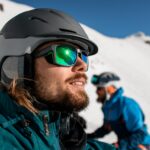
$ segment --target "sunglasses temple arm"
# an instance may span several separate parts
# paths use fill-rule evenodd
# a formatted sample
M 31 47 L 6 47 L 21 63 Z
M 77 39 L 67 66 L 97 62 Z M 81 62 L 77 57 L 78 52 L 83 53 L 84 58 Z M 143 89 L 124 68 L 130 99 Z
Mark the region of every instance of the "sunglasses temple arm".
M 40 50 L 41 51 L 34 51 L 36 52 L 32 55 L 35 57 L 39 57 L 44 56 L 49 52 L 50 52 L 50 48 L 48 46 L 48 48 Z

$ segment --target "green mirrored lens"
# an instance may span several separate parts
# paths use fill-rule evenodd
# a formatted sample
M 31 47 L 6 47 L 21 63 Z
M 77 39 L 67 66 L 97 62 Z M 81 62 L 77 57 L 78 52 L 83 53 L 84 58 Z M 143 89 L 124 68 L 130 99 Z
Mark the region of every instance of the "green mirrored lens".
M 69 45 L 58 45 L 56 48 L 56 57 L 55 55 L 56 62 L 57 64 L 65 66 L 70 66 L 74 64 L 77 58 L 77 52 L 75 48 Z

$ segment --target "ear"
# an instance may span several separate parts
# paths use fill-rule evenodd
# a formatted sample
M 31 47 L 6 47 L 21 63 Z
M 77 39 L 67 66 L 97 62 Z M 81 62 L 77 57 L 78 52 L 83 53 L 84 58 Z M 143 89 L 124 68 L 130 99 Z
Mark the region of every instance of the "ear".
M 116 89 L 113 85 L 109 85 L 111 86 L 106 87 L 107 92 L 112 95 L 114 92 L 115 94 Z

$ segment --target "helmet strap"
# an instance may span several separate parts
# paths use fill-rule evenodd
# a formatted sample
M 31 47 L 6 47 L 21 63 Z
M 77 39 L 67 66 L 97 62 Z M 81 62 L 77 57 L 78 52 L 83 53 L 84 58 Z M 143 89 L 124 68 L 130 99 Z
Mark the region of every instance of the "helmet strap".
M 29 90 L 31 90 L 34 84 L 33 85 L 34 75 L 34 61 L 31 55 L 32 54 L 25 54 L 24 57 L 24 77 L 25 79 L 23 84 L 25 85 L 23 86 Z

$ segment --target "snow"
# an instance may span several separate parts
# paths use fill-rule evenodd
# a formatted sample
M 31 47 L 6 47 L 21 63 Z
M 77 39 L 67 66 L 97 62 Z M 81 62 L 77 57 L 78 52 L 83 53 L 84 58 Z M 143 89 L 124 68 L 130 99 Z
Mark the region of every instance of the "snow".
M 119 75 L 122 79 L 121 84 L 124 88 L 126 96 L 134 98 L 139 103 L 143 110 L 145 114 L 146 118 L 146 122 L 150 129 L 150 120 L 148 117 L 150 113 L 149 104 L 150 106 L 150 91 L 149 93 L 150 85 L 150 73 L 147 68 L 150 68 L 150 44 L 144 42 L 150 41 L 150 37 L 141 32 L 127 37 L 122 39 L 108 37 L 97 32 L 84 25 L 84 28 L 88 34 L 91 40 L 95 41 L 99 47 L 99 51 L 97 55 L 93 56 L 90 60 L 90 68 L 88 74 L 89 78 L 91 78 L 92 74 L 99 74 L 104 71 L 112 71 Z M 103 116 L 100 111 L 100 107 L 98 103 L 95 103 L 96 96 L 95 91 L 95 87 L 90 84 L 87 85 L 87 90 L 89 94 L 90 98 L 90 105 L 87 110 L 81 113 L 88 121 L 88 132 L 92 131 L 101 125 Z M 112 142 L 112 138 L 115 142 L 114 135 L 108 136 L 102 140 Z
M 22 12 L 27 10 L 31 10 L 32 8 L 32 7 L 20 4 L 7 0 L 0 0 L 0 4 L 2 4 L 4 9 L 4 11 L 1 11 L 0 9 L 0 27 L 2 27 L 9 19 Z
M 94 56 L 90 57 L 90 65 L 89 70 L 87 74 L 89 79 L 86 89 L 89 95 L 90 100 L 90 104 L 88 108 L 81 113 L 82 117 L 83 115 L 87 121 L 88 127 L 87 132 L 91 132 L 101 125 L 103 119 L 103 115 L 100 108 L 100 104 L 96 103 L 96 99 L 95 88 L 94 86 L 90 84 L 90 79 L 93 74 L 99 74 L 104 71 L 112 71 L 119 75 L 122 79 L 121 84 L 124 88 L 126 96 L 132 97 L 139 103 L 143 110 L 145 114 L 146 118 L 146 122 L 150 130 L 150 120 L 149 116 L 150 112 L 149 105 L 150 107 L 150 71 L 148 71 L 150 67 L 150 37 L 141 32 L 132 35 L 125 38 L 119 38 L 109 37 L 102 34 L 82 24 L 83 27 L 87 33 L 90 39 L 97 43 L 99 50 L 98 54 Z M 17 14 L 26 10 L 33 9 L 31 7 L 13 2 L 6 0 L 0 0 L 0 4 L 3 4 L 4 8 L 4 12 L 0 11 L 0 28 L 5 24 L 7 20 L 11 18 Z M 100 140 L 112 143 L 117 139 L 113 133 Z

